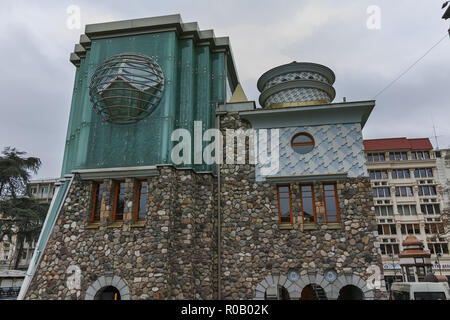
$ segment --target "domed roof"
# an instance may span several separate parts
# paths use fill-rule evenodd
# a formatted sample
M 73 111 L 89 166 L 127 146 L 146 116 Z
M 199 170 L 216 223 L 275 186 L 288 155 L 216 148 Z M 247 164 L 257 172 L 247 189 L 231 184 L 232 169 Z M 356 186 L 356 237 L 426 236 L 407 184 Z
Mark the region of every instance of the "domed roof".
M 264 73 L 259 79 L 257 83 L 257 87 L 261 93 L 259 100 L 261 106 L 271 108 L 290 105 L 302 105 L 325 104 L 332 102 L 336 94 L 333 85 L 335 78 L 333 71 L 327 67 L 319 64 L 307 62 L 298 62 L 294 62 L 276 67 Z

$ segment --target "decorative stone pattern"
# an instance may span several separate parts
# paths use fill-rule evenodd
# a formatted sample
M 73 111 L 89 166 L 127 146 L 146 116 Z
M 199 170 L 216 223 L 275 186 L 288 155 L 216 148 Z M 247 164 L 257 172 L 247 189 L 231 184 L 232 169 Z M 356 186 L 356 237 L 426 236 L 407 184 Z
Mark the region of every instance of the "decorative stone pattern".
M 290 72 L 292 73 L 288 73 L 275 77 L 266 83 L 263 90 L 265 90 L 268 88 L 273 86 L 273 85 L 287 81 L 302 79 L 313 80 L 317 80 L 331 85 L 327 79 L 323 76 L 320 74 L 312 72 Z
M 287 279 L 287 275 L 271 274 L 267 275 L 256 287 L 254 300 L 263 300 L 265 297 L 265 293 L 269 286 L 281 286 L 287 289 L 290 299 L 300 299 L 302 291 L 306 286 L 313 284 L 322 287 L 326 294 L 326 298 L 334 300 L 338 299 L 340 290 L 347 285 L 351 285 L 360 289 L 365 300 L 374 300 L 374 291 L 367 286 L 367 282 L 355 274 L 342 275 L 332 282 L 328 282 L 323 275 L 315 272 L 310 272 L 309 274 L 303 275 L 296 281 L 293 282 Z
M 279 170 L 268 173 L 267 176 L 282 176 L 324 174 L 348 173 L 348 177 L 361 177 L 367 175 L 363 149 L 363 144 L 360 125 L 356 124 L 346 124 L 298 127 L 280 128 L 280 143 L 279 141 L 280 163 Z M 311 152 L 304 154 L 299 154 L 294 151 L 291 146 L 291 140 L 294 135 L 301 132 L 305 132 L 310 134 L 314 138 L 315 146 Z M 260 164 L 256 169 L 256 181 L 265 181 L 265 176 L 262 176 Z M 269 133 L 267 138 L 271 139 Z
M 267 108 L 273 104 L 278 103 L 301 102 L 316 101 L 320 101 L 331 102 L 331 97 L 325 92 L 319 89 L 313 88 L 296 88 L 294 89 L 284 90 L 274 94 L 267 98 L 263 106 Z

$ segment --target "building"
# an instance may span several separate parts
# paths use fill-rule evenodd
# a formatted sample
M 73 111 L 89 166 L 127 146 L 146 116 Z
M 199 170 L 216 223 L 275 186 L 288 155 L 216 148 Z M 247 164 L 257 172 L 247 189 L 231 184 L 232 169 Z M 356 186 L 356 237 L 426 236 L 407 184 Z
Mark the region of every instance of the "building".
M 196 23 L 183 23 L 178 15 L 88 25 L 70 58 L 77 69 L 61 177 L 56 184 L 55 194 L 39 241 L 19 298 L 38 299 L 371 299 L 384 297 L 379 284 L 382 261 L 376 243 L 376 222 L 370 183 L 366 170 L 361 130 L 375 105 L 375 101 L 333 103 L 335 75 L 331 69 L 316 63 L 295 62 L 275 67 L 262 75 L 257 85 L 261 92 L 258 109 L 254 101 L 248 101 L 240 86 L 228 38 L 216 38 L 212 30 L 199 30 Z
M 35 249 L 36 241 L 24 242 L 21 255 L 17 257 L 16 250 L 18 250 L 17 236 L 13 236 L 10 238 L 6 235 L 0 242 L 0 299 L 7 299 L 16 298 L 19 292 L 22 283 L 25 277 L 27 269 L 32 258 Z M 54 185 L 58 179 L 46 179 L 44 180 L 33 180 L 29 182 L 28 186 L 30 189 L 32 197 L 33 197 L 45 203 L 51 202 L 54 190 Z M 16 259 L 20 259 L 16 268 L 15 269 Z
M 31 180 L 28 185 L 32 197 L 46 203 L 50 203 L 53 197 L 55 188 L 55 183 L 59 180 L 57 179 L 40 179 L 38 180 Z
M 399 138 L 364 140 L 364 146 L 367 167 L 371 181 L 375 207 L 385 279 L 387 286 L 396 277 L 400 282 L 402 275 L 398 255 L 404 248 L 402 243 L 409 235 L 413 235 L 424 244 L 424 250 L 430 252 L 434 273 L 450 276 L 450 258 L 448 244 L 448 240 L 445 236 L 446 223 L 444 212 L 444 195 L 439 178 L 441 174 L 437 167 L 438 159 L 428 138 L 415 139 Z

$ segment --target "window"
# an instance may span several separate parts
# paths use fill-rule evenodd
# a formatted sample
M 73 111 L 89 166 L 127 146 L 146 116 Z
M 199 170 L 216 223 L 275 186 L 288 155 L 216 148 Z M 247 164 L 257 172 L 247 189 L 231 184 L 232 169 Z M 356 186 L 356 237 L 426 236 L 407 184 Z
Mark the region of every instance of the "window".
M 424 230 L 425 228 L 425 234 L 444 234 L 444 227 L 443 223 L 425 223 Z
M 407 153 L 408 152 L 389 152 L 389 160 L 392 161 L 397 161 L 408 160 Z
M 409 197 L 414 196 L 412 187 L 410 186 L 404 186 L 400 187 L 395 187 L 395 193 L 396 197 Z
M 383 153 L 368 153 L 367 156 L 368 162 L 380 162 L 385 161 L 385 154 Z
M 380 188 L 374 188 L 372 189 L 372 193 L 374 198 L 379 197 L 390 197 L 390 188 L 388 187 L 382 187 Z
M 136 208 L 135 219 L 136 221 L 145 220 L 146 216 L 147 209 L 148 191 L 148 182 L 146 181 L 139 181 L 138 185 L 137 194 Z
M 409 169 L 393 169 L 391 175 L 393 180 L 394 179 L 405 179 L 410 178 L 410 173 Z
M 420 228 L 419 224 L 402 224 L 401 227 L 401 233 L 404 235 L 408 234 L 409 235 L 420 235 Z
M 397 233 L 396 227 L 395 224 L 380 224 L 377 226 L 378 230 L 378 234 L 381 235 L 396 235 Z
M 393 214 L 393 207 L 391 206 L 375 206 L 375 210 L 376 216 L 392 216 Z
M 277 186 L 278 197 L 279 215 L 279 220 L 280 224 L 291 224 L 292 222 L 292 210 L 291 201 L 290 186 L 288 185 Z
M 125 181 L 117 181 L 115 185 L 114 209 L 113 212 L 113 222 L 123 221 L 123 217 L 125 206 L 126 189 L 126 185 Z
M 369 170 L 369 175 L 371 180 L 375 180 L 388 179 L 388 175 L 387 171 L 383 170 Z
M 96 182 L 94 185 L 93 200 L 91 218 L 91 222 L 99 222 L 100 220 L 100 215 L 101 205 L 104 189 L 104 183 L 102 182 Z
M 382 255 L 393 255 L 391 254 L 398 255 L 399 253 L 399 245 L 397 244 L 380 244 L 380 248 Z
M 334 184 L 324 184 L 323 187 L 325 210 L 326 219 L 327 223 L 333 223 L 339 222 L 339 212 L 338 207 L 337 194 L 336 185 Z
M 300 185 L 300 193 L 301 207 L 301 211 L 304 224 L 305 223 L 312 223 L 316 222 L 316 221 L 314 195 L 313 185 Z
M 428 243 L 428 247 L 429 247 L 431 253 L 434 254 L 440 253 L 441 254 L 448 254 L 449 252 L 447 243 Z
M 403 215 L 407 216 L 411 215 L 415 215 L 417 214 L 416 205 L 397 205 L 397 210 L 399 215 Z
M 293 149 L 296 153 L 303 154 L 305 154 L 313 150 L 315 143 L 313 138 L 310 134 L 306 133 L 299 133 L 295 135 L 294 135 L 292 139 L 291 140 L 291 145 Z
M 7 261 L 9 259 L 10 245 L 9 243 L 4 242 L 3 249 L 3 255 L 2 260 Z
M 422 214 L 427 214 L 431 215 L 435 214 L 439 214 L 441 213 L 440 206 L 439 204 L 421 204 L 421 210 Z
M 415 151 L 417 152 L 412 152 L 411 155 L 413 160 L 419 160 L 430 159 L 430 153 L 427 151 Z
M 432 168 L 421 168 L 419 169 L 415 169 L 414 172 L 414 176 L 417 178 L 429 178 L 433 177 L 433 172 Z
M 419 196 L 420 196 L 426 195 L 424 196 L 432 195 L 436 195 L 436 190 L 435 186 L 419 186 L 418 188 L 418 192 Z

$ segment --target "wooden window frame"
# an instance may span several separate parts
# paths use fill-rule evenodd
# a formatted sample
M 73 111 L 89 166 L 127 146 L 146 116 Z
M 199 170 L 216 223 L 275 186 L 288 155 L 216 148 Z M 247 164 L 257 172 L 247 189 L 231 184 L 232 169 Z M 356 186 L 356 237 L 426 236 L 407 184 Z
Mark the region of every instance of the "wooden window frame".
M 305 154 L 310 152 L 314 149 L 315 145 L 315 141 L 312 135 L 308 133 L 304 132 L 302 132 L 294 135 L 291 139 L 291 146 L 292 148 L 296 146 L 312 146 L 312 149 L 309 151 L 305 153 L 302 154 Z M 312 140 L 309 142 L 294 142 L 295 139 L 300 136 L 305 136 Z M 294 152 L 299 153 L 297 152 L 296 152 L 293 148 Z
M 99 212 L 99 218 L 98 220 L 94 220 L 95 218 L 95 210 L 97 202 L 97 193 L 99 192 L 99 188 L 100 184 L 104 184 L 104 182 L 101 182 L 98 181 L 94 182 L 94 189 L 92 194 L 93 196 L 91 213 L 90 222 L 92 223 L 96 223 L 100 222 L 100 213 L 102 212 Z M 101 203 L 100 206 L 99 210 L 101 211 Z M 102 197 L 103 199 L 103 196 Z
M 312 184 L 300 184 L 299 187 L 300 195 L 301 213 L 302 219 L 302 223 L 307 224 L 312 224 L 317 223 L 316 216 L 315 197 L 314 189 L 314 185 Z M 313 222 L 305 222 L 304 219 L 303 202 L 303 198 L 302 187 L 305 187 L 303 186 L 307 186 L 311 187 L 311 192 L 313 211 Z
M 137 192 L 136 199 L 135 214 L 134 221 L 136 222 L 143 221 L 146 219 L 139 219 L 140 201 L 141 192 L 142 184 L 143 182 L 147 182 L 147 196 L 148 194 L 148 181 L 144 179 L 145 180 L 138 180 Z
M 277 188 L 278 207 L 279 223 L 280 224 L 293 224 L 292 209 L 292 203 L 291 188 L 289 184 L 281 184 L 276 186 Z M 282 222 L 281 219 L 281 212 L 280 199 L 281 201 L 279 189 L 281 187 L 286 187 L 288 188 L 289 198 L 290 218 L 290 222 Z
M 120 185 L 121 183 L 125 183 L 125 180 L 117 180 L 116 182 L 115 180 L 114 192 L 114 196 L 113 215 L 113 223 L 117 222 L 121 222 L 123 221 L 123 217 L 122 216 L 122 220 L 117 221 L 116 217 L 117 209 L 117 200 L 119 195 L 120 189 Z M 122 214 L 124 214 L 123 212 Z
M 322 186 L 324 209 L 325 207 L 325 213 L 326 223 L 339 223 L 341 222 L 338 201 L 337 187 L 336 183 L 323 183 Z M 325 186 L 327 186 L 328 185 L 332 185 L 334 188 L 334 196 L 335 200 L 336 212 L 337 221 L 328 221 L 328 215 L 326 205 L 326 201 Z

